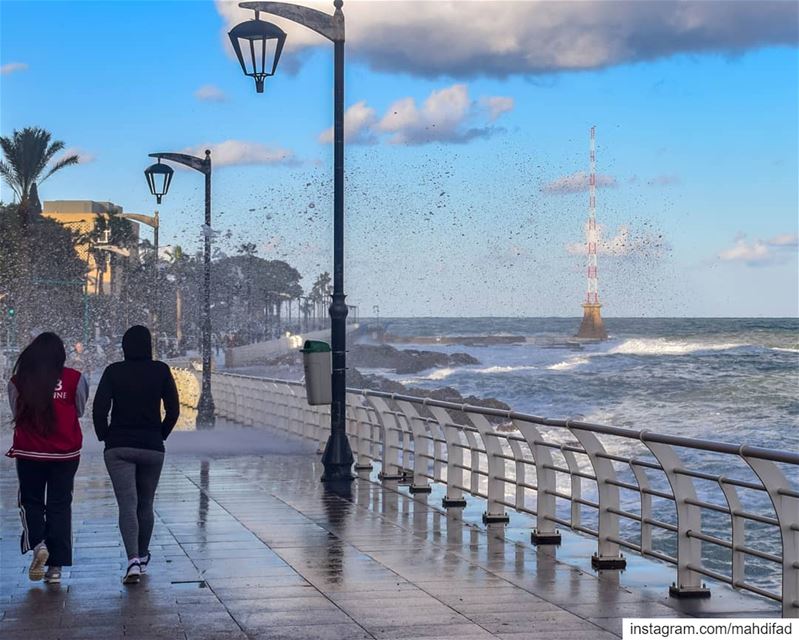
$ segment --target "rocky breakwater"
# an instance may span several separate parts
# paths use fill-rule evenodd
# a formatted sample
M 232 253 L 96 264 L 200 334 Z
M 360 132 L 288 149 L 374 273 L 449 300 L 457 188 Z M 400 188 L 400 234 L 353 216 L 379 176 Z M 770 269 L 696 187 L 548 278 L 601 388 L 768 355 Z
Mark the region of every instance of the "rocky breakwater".
M 510 410 L 510 406 L 495 398 L 481 398 L 473 395 L 463 396 L 458 390 L 451 387 L 444 387 L 436 389 L 425 389 L 406 385 L 377 374 L 364 374 L 357 368 L 388 369 L 393 370 L 397 373 L 415 373 L 432 368 L 475 365 L 480 363 L 477 359 L 467 353 L 457 353 L 449 354 L 437 352 L 414 350 L 399 350 L 387 345 L 374 346 L 368 345 L 354 345 L 349 354 L 350 367 L 347 371 L 347 387 L 374 390 L 418 397 L 422 398 L 426 397 L 447 402 L 506 410 Z M 465 424 L 469 421 L 464 414 L 454 410 L 451 414 L 456 423 Z M 489 418 L 494 424 L 502 425 L 507 421 L 497 418 Z
M 453 387 L 430 389 L 408 386 L 375 373 L 365 375 L 360 369 L 382 369 L 402 374 L 415 373 L 434 368 L 465 366 L 480 364 L 479 360 L 466 353 L 447 353 L 410 349 L 397 349 L 388 345 L 374 345 L 354 344 L 348 350 L 347 386 L 351 388 L 366 389 L 413 396 L 422 398 L 427 397 L 441 401 L 506 410 L 510 409 L 509 405 L 495 398 L 481 398 L 473 395 L 465 396 Z M 299 350 L 267 361 L 256 367 L 250 367 L 231 371 L 252 375 L 297 379 L 302 377 L 302 358 Z M 452 410 L 451 415 L 456 423 L 467 424 L 468 420 L 462 412 Z M 491 417 L 491 422 L 502 428 L 504 420 Z
M 410 374 L 434 368 L 465 366 L 479 364 L 477 359 L 466 353 L 454 353 L 450 354 L 439 352 L 410 349 L 399 350 L 388 345 L 372 345 L 356 344 L 349 349 L 348 360 L 352 366 L 364 368 L 383 369 L 389 369 L 399 374 Z

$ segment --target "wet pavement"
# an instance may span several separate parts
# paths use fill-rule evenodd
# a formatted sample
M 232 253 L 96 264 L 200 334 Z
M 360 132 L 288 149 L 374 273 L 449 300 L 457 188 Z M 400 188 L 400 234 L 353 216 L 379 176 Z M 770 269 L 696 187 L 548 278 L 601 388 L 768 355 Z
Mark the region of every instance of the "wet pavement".
M 263 638 L 336 640 L 437 638 L 578 639 L 604 640 L 621 636 L 622 617 L 677 617 L 695 611 L 705 615 L 777 615 L 774 603 L 726 592 L 702 603 L 685 604 L 667 597 L 663 588 L 630 588 L 615 571 L 600 574 L 556 560 L 556 549 L 515 542 L 502 527 L 492 529 L 470 523 L 460 509 L 444 515 L 435 499 L 408 495 L 403 487 L 384 488 L 366 476 L 345 487 L 326 487 L 320 483 L 321 465 L 313 447 L 263 430 L 250 430 L 262 444 L 258 455 L 232 455 L 203 459 L 198 443 L 207 434 L 175 434 L 157 495 L 151 569 L 139 585 L 125 587 L 119 582 L 126 561 L 116 524 L 116 506 L 101 456 L 94 450 L 84 454 L 76 483 L 73 523 L 74 566 L 66 570 L 60 587 L 27 581 L 27 557 L 19 556 L 19 522 L 16 510 L 16 478 L 11 460 L 0 461 L 0 613 L 0 636 L 5 639 L 162 638 L 185 640 Z M 229 440 L 224 431 L 213 435 Z

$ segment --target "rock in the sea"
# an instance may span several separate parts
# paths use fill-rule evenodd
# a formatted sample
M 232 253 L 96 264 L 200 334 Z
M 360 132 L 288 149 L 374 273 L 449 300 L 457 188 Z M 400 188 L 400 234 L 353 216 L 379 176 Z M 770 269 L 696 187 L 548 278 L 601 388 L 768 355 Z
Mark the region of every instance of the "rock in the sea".
M 469 354 L 463 353 L 448 354 L 440 352 L 417 350 L 410 349 L 400 350 L 388 345 L 363 345 L 359 344 L 353 346 L 349 352 L 349 360 L 353 366 L 367 368 L 380 368 L 391 369 L 400 374 L 417 373 L 426 369 L 479 364 L 478 360 Z

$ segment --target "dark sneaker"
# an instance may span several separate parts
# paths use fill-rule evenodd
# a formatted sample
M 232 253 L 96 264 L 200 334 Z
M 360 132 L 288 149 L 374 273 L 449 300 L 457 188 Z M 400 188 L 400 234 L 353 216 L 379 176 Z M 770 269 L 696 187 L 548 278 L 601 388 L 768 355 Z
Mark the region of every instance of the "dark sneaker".
M 151 559 L 151 553 L 149 552 L 144 556 L 139 558 L 140 570 L 141 574 L 146 574 L 148 566 Z
M 125 575 L 122 580 L 123 584 L 137 584 L 140 582 L 141 572 L 140 562 L 136 559 L 134 559 L 129 562 L 127 570 Z
M 28 574 L 31 581 L 38 581 L 42 580 L 45 574 L 45 565 L 49 557 L 49 552 L 44 542 L 40 542 L 33 550 L 33 556 Z
M 56 584 L 61 582 L 61 567 L 49 566 L 44 576 L 44 583 L 51 584 Z

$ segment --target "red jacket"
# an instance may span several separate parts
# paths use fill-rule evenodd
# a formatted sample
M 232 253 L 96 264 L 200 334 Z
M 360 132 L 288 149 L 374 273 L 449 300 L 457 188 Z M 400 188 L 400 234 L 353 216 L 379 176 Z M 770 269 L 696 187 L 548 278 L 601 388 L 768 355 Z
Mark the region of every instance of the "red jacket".
M 79 457 L 82 444 L 82 433 L 79 420 L 85 406 L 88 393 L 88 383 L 79 371 L 65 367 L 53 395 L 53 404 L 55 416 L 55 428 L 49 436 L 40 435 L 18 423 L 15 424 L 13 445 L 6 455 L 23 459 L 53 461 L 74 459 Z M 15 414 L 18 393 L 15 376 L 9 383 L 9 398 L 12 410 Z

